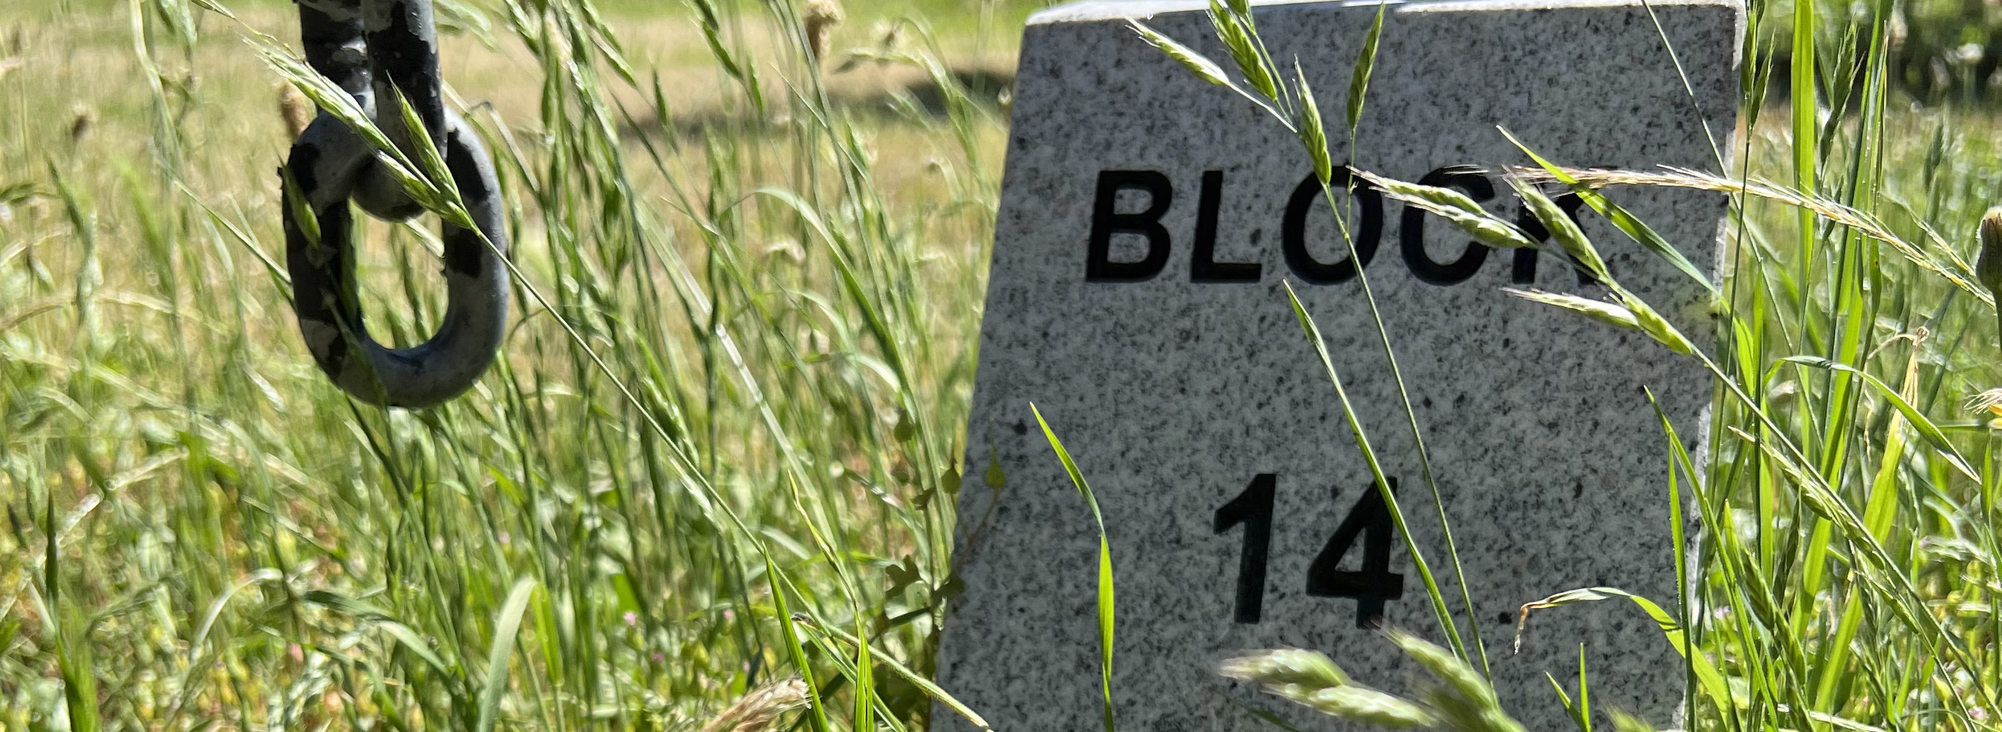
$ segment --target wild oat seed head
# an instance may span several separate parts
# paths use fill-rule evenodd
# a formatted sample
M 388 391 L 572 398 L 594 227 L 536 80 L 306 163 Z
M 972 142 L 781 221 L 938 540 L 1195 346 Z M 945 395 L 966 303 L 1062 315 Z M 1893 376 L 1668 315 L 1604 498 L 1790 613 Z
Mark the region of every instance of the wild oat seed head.
M 1979 227 L 1979 250 L 1976 271 L 1977 276 L 1981 283 L 1992 292 L 2002 291 L 2002 206 L 1990 209 L 1984 216 Z

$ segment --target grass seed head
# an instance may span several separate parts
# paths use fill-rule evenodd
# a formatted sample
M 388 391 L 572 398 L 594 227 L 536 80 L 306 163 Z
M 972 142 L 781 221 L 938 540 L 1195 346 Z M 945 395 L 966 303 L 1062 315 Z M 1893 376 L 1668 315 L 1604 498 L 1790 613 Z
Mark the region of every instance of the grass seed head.
M 1349 686 L 1322 690 L 1297 701 L 1323 713 L 1346 721 L 1383 729 L 1430 729 L 1439 727 L 1439 721 L 1435 715 L 1424 707 L 1393 695 L 1363 687 Z
M 1210 16 L 1219 40 L 1223 44 L 1249 85 L 1257 94 L 1270 101 L 1278 101 L 1279 95 L 1273 72 L 1268 67 L 1240 13 L 1222 6 L 1212 0 Z
M 1979 227 L 1979 248 L 1976 272 L 1978 279 L 1990 292 L 2002 292 L 2002 207 L 1990 208 L 1981 221 Z
M 1615 293 L 1633 315 L 1640 329 L 1662 345 L 1679 354 L 1687 356 L 1694 356 L 1698 353 L 1696 347 L 1672 324 L 1663 317 L 1650 305 L 1636 296 L 1608 280 L 1609 285 L 1613 287 Z
M 1306 686 L 1318 689 L 1346 686 L 1352 683 L 1348 675 L 1326 656 L 1318 652 L 1296 649 L 1276 649 L 1226 660 L 1218 671 L 1227 677 L 1270 686 L 1286 684 Z
M 1171 58 L 1202 79 L 1218 86 L 1231 87 L 1231 83 L 1221 67 L 1203 55 L 1144 24 L 1136 20 L 1129 20 L 1128 24 L 1147 43 L 1160 49 Z
M 1525 732 L 1524 728 L 1504 711 L 1493 688 L 1477 670 L 1447 649 L 1402 631 L 1393 631 L 1388 636 L 1406 655 L 1428 671 L 1440 683 L 1423 694 L 1428 710 L 1440 719 L 1432 725 L 1465 732 Z
M 804 9 L 802 18 L 813 60 L 818 63 L 825 58 L 829 48 L 832 28 L 843 20 L 845 16 L 837 0 L 809 0 Z
M 1980 414 L 1993 412 L 2002 417 L 2002 388 L 1992 388 L 1975 394 L 1968 398 L 1964 406 L 1968 412 Z
M 290 138 L 296 138 L 302 134 L 313 118 L 315 109 L 310 101 L 297 88 L 290 84 L 280 84 L 278 98 L 280 116 Z
M 1297 89 L 1299 100 L 1297 127 L 1299 137 L 1312 160 L 1317 178 L 1324 186 L 1331 181 L 1333 164 L 1319 108 L 1310 86 L 1301 72 L 1296 61 Z
M 1328 657 L 1318 652 L 1295 649 L 1275 649 L 1230 659 L 1222 664 L 1219 671 L 1224 676 L 1259 684 L 1265 691 L 1345 721 L 1386 729 L 1419 729 L 1436 727 L 1438 718 L 1431 710 L 1409 700 L 1356 684 Z
M 1402 631 L 1393 631 L 1389 635 L 1392 642 L 1409 657 L 1417 662 L 1436 678 L 1445 683 L 1453 693 L 1483 707 L 1496 707 L 1499 703 L 1493 690 L 1477 671 L 1450 651 L 1416 636 Z
M 1638 330 L 1640 326 L 1633 312 L 1623 305 L 1571 294 L 1549 292 L 1540 290 L 1505 287 L 1502 292 L 1512 296 L 1573 311 L 1604 323 L 1624 328 Z
M 1386 196 L 1445 219 L 1488 246 L 1499 248 L 1533 248 L 1537 244 L 1517 227 L 1493 215 L 1464 193 L 1451 188 L 1425 185 L 1394 179 L 1352 168 L 1355 173 Z
M 1544 227 L 1577 262 L 1598 278 L 1605 279 L 1609 276 L 1604 260 L 1579 226 L 1553 200 L 1534 185 L 1511 176 L 1508 181 L 1529 210 Z
M 745 695 L 702 728 L 702 732 L 763 732 L 774 728 L 776 723 L 787 712 L 804 707 L 808 702 L 807 687 L 801 679 L 793 678 L 763 687 Z

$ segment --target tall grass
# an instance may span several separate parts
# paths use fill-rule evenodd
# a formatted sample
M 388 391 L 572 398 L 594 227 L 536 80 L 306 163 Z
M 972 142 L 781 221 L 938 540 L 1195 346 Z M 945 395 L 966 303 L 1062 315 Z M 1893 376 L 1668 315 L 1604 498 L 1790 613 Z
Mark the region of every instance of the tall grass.
M 1696 553 L 1676 570 L 1695 587 L 1688 598 L 1637 598 L 1612 588 L 1583 588 L 1525 605 L 1524 612 L 1560 612 L 1563 604 L 1626 598 L 1659 625 L 1690 671 L 1690 727 L 1708 729 L 1972 729 L 1993 727 L 2002 662 L 1996 651 L 2002 611 L 1995 505 L 1998 419 L 1994 294 L 1975 285 L 1976 221 L 1996 200 L 1993 119 L 1952 109 L 1900 111 L 1887 72 L 1895 0 L 1833 10 L 1805 0 L 1750 3 L 1740 147 L 1731 170 L 1594 172 L 1565 169 L 1541 160 L 1519 178 L 1554 178 L 1586 190 L 1635 185 L 1698 188 L 1730 197 L 1729 263 L 1718 303 L 1720 347 L 1713 353 L 1697 352 L 1599 264 L 1590 243 L 1529 185 L 1517 190 L 1571 254 L 1611 287 L 1611 302 L 1529 293 L 1528 297 L 1653 336 L 1666 350 L 1716 374 L 1719 384 L 1706 463 L 1692 459 L 1677 436 L 1704 426 L 1663 424 L 1668 446 L 1662 499 L 1672 505 L 1677 535 L 1692 532 Z M 1330 661 L 1280 652 L 1235 661 L 1226 671 L 1339 717 L 1385 725 L 1505 730 L 1510 721 L 1449 719 L 1406 700 L 1343 696 L 1354 685 L 1338 671 L 1304 674 Z M 1514 246 L 1511 223 L 1439 190 L 1371 177 L 1389 195 L 1434 212 L 1493 245 Z M 1588 731 L 1589 674 L 1582 664 L 1573 690 L 1553 679 L 1553 697 Z M 1216 31 L 1227 48 L 1238 31 L 1219 20 Z M 1595 204 L 1646 245 L 1644 232 Z M 1324 143 L 1302 134 L 1312 158 Z M 1205 59 L 1186 63 L 1206 79 Z M 1434 652 L 1402 644 L 1415 659 Z
M 243 42 L 262 32 L 291 39 L 287 3 L 48 0 L 0 22 L 0 563 L 0 724 L 10 729 L 275 727 L 760 729 L 921 728 L 941 691 L 928 681 L 941 608 L 955 593 L 948 554 L 963 466 L 957 465 L 996 187 L 1002 114 L 952 68 L 1007 44 L 1022 9 L 982 3 L 979 22 L 927 26 L 853 6 L 824 58 L 794 5 L 689 1 L 660 17 L 573 0 L 448 4 L 447 78 L 498 159 L 517 251 L 517 321 L 502 362 L 469 396 L 432 412 L 381 412 L 353 406 L 312 367 L 292 328 L 278 246 L 275 169 L 285 143 L 272 89 L 286 77 Z M 1571 173 L 1583 186 L 1680 185 L 1732 197 L 1718 350 L 1702 355 L 1722 383 L 1702 464 L 1673 436 L 1705 429 L 1664 423 L 1664 495 L 1694 538 L 1691 598 L 1627 598 L 1603 587 L 1550 597 L 1535 613 L 1582 601 L 1631 601 L 1689 661 L 1692 729 L 1973 729 L 1994 726 L 2002 628 L 1996 313 L 1972 266 L 1977 221 L 2002 190 L 1996 120 L 1982 112 L 1907 109 L 1887 73 L 1899 0 L 1845 6 L 1751 2 L 1736 166 L 1707 175 Z M 1479 659 L 1401 640 L 1447 686 L 1416 700 L 1355 686 L 1311 658 L 1262 658 L 1229 669 L 1317 707 L 1397 723 L 1504 729 L 1510 722 L 1474 685 Z M 380 225 L 367 233 L 363 300 L 378 333 L 408 344 L 442 314 L 433 236 Z M 1261 61 L 1243 83 L 1292 122 L 1305 119 L 1282 67 Z M 925 91 L 860 102 L 850 77 L 883 68 L 920 80 Z M 1589 669 L 1551 695 L 1589 726 Z M 1642 325 L 1635 302 L 1593 311 L 1616 327 Z
M 312 368 L 290 322 L 273 170 L 284 148 L 275 85 L 309 81 L 258 61 L 261 33 L 295 39 L 288 4 L 54 3 L 0 34 L 21 66 L 0 84 L 0 400 L 0 497 L 10 518 L 0 546 L 0 721 L 5 728 L 511 728 L 763 729 L 800 720 L 814 729 L 922 726 L 939 691 L 927 681 L 948 575 L 960 438 L 995 194 L 996 99 L 968 94 L 945 55 L 924 22 L 856 11 L 822 60 L 794 6 L 692 1 L 663 15 L 610 17 L 586 2 L 525 0 L 441 7 L 461 35 L 446 45 L 447 82 L 485 79 L 489 100 L 457 89 L 501 171 L 516 252 L 516 320 L 500 364 L 468 396 L 436 410 L 383 412 L 351 404 Z M 435 236 L 420 228 L 376 226 L 364 236 L 364 303 L 377 335 L 406 344 L 425 337 L 443 313 Z M 933 96 L 858 97 L 841 73 L 899 74 Z M 698 59 L 651 61 L 619 33 L 641 22 Z M 992 23 L 946 29 L 951 42 L 1008 31 Z M 140 80 L 137 96 L 92 77 Z

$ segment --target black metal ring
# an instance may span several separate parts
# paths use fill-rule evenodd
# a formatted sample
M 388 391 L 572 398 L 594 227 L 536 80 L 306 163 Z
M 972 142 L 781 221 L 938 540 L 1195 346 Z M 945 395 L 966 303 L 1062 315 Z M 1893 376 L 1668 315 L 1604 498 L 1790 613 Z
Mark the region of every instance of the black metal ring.
M 426 342 L 407 349 L 386 348 L 371 338 L 363 320 L 355 278 L 354 221 L 349 199 L 375 161 L 375 150 L 331 114 L 318 116 L 292 147 L 284 173 L 294 193 L 314 217 L 314 227 L 303 226 L 296 205 L 283 206 L 288 265 L 294 291 L 294 306 L 302 335 L 319 366 L 340 388 L 362 401 L 383 406 L 424 407 L 446 401 L 471 387 L 493 360 L 504 335 L 508 303 L 508 273 L 501 259 L 509 249 L 496 181 L 489 156 L 463 120 L 447 112 L 444 158 L 476 230 L 445 223 L 442 230 L 449 300 L 442 327 Z
M 378 218 L 401 221 L 423 212 L 360 136 L 331 114 L 321 113 L 295 141 L 282 174 L 289 186 L 284 221 L 295 308 L 301 333 L 320 368 L 344 390 L 362 401 L 384 406 L 421 407 L 440 403 L 469 389 L 494 359 L 506 326 L 508 275 L 502 260 L 508 250 L 496 178 L 489 155 L 461 118 L 444 109 L 431 0 L 298 0 L 302 43 L 308 65 L 346 91 L 402 152 L 414 153 L 414 136 L 424 134 L 442 153 L 476 230 L 445 223 L 442 233 L 449 297 L 444 323 L 428 341 L 408 349 L 391 349 L 374 342 L 365 328 L 356 287 L 352 202 Z M 406 130 L 400 108 L 378 109 L 381 104 L 395 105 L 398 93 L 410 105 L 425 130 Z M 294 196 L 312 218 L 303 222 Z

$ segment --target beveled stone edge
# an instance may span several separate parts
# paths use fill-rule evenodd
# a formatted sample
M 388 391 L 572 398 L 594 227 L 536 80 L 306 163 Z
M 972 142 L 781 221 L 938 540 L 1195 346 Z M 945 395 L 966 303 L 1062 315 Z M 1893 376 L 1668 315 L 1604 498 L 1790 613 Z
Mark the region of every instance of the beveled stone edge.
M 1261 8 L 1324 4 L 1344 7 L 1371 8 L 1380 5 L 1390 5 L 1398 12 L 1496 12 L 1516 10 L 1529 10 L 1642 6 L 1708 6 L 1724 8 L 1743 14 L 1744 0 L 1253 0 L 1252 7 Z M 1026 22 L 1030 26 L 1063 23 L 1095 22 L 1113 20 L 1146 19 L 1163 14 L 1204 11 L 1209 7 L 1208 0 L 1153 0 L 1149 2 L 1134 2 L 1130 0 L 1079 0 L 1033 13 Z

